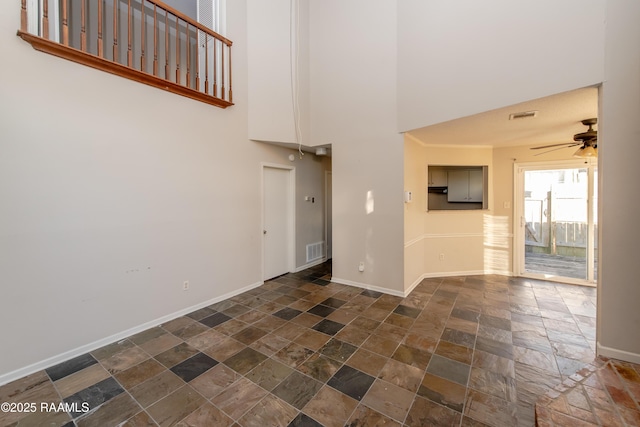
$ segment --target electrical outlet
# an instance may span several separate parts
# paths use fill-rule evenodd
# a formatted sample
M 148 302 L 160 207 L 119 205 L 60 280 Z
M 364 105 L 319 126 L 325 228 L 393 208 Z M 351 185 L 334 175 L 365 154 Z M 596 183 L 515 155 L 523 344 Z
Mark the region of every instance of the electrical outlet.
M 440 253 L 439 255 L 439 259 L 440 261 L 444 261 L 445 259 L 445 255 L 444 253 Z
M 189 290 L 189 281 L 184 281 L 183 284 L 183 291 L 185 291 Z
M 365 265 L 363 261 L 362 260 L 359 264 L 358 269 L 361 273 L 362 272 L 365 270 Z

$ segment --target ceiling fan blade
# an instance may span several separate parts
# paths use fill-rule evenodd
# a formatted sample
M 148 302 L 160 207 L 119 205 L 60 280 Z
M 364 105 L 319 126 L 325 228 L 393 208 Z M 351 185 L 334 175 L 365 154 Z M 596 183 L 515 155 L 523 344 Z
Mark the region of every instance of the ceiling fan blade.
M 576 142 L 568 142 L 566 143 L 554 144 L 543 146 L 533 147 L 529 148 L 533 150 L 542 149 L 555 147 L 562 146 L 567 146 L 576 145 Z
M 555 151 L 560 150 L 566 148 L 570 148 L 570 147 L 582 145 L 583 144 L 570 144 L 572 145 L 567 145 L 562 147 L 558 147 L 547 151 L 538 153 L 533 156 L 537 156 L 549 153 Z M 540 147 L 538 148 L 542 148 L 544 147 Z

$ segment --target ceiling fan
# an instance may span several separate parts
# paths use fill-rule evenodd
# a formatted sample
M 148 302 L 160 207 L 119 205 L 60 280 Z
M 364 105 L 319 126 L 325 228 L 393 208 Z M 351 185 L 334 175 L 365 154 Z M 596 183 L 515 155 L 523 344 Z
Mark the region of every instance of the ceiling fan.
M 553 148 L 553 149 L 537 154 L 536 155 L 545 154 L 549 152 L 565 148 L 580 146 L 574 154 L 574 157 L 597 157 L 597 131 L 593 129 L 593 126 L 597 124 L 597 118 L 592 118 L 588 119 L 582 120 L 583 125 L 588 126 L 588 130 L 574 135 L 574 142 L 562 143 L 530 148 L 534 150 Z

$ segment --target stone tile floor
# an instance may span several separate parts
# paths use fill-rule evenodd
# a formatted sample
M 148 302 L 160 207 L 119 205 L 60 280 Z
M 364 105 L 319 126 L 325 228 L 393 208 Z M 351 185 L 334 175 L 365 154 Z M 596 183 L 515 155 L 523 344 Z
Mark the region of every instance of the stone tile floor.
M 530 426 L 535 424 L 534 402 L 594 359 L 596 291 L 592 288 L 493 275 L 424 279 L 406 299 L 330 282 L 330 262 L 302 272 L 281 276 L 260 287 L 0 387 L 0 402 L 37 403 L 39 410 L 32 414 L 0 412 L 0 425 L 159 426 L 427 426 Z M 72 412 L 40 411 L 40 403 L 58 405 L 62 402 L 74 406 Z M 557 410 L 549 404 L 538 413 Z

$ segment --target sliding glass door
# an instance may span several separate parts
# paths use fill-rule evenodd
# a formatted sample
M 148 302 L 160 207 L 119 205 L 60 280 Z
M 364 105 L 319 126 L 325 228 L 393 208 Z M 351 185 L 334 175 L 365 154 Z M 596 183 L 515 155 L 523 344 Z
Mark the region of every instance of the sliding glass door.
M 594 162 L 581 160 L 565 162 L 516 164 L 516 252 L 515 269 L 517 274 L 522 276 L 549 279 L 581 284 L 594 284 L 597 278 L 596 255 L 597 251 L 596 180 L 597 169 Z

